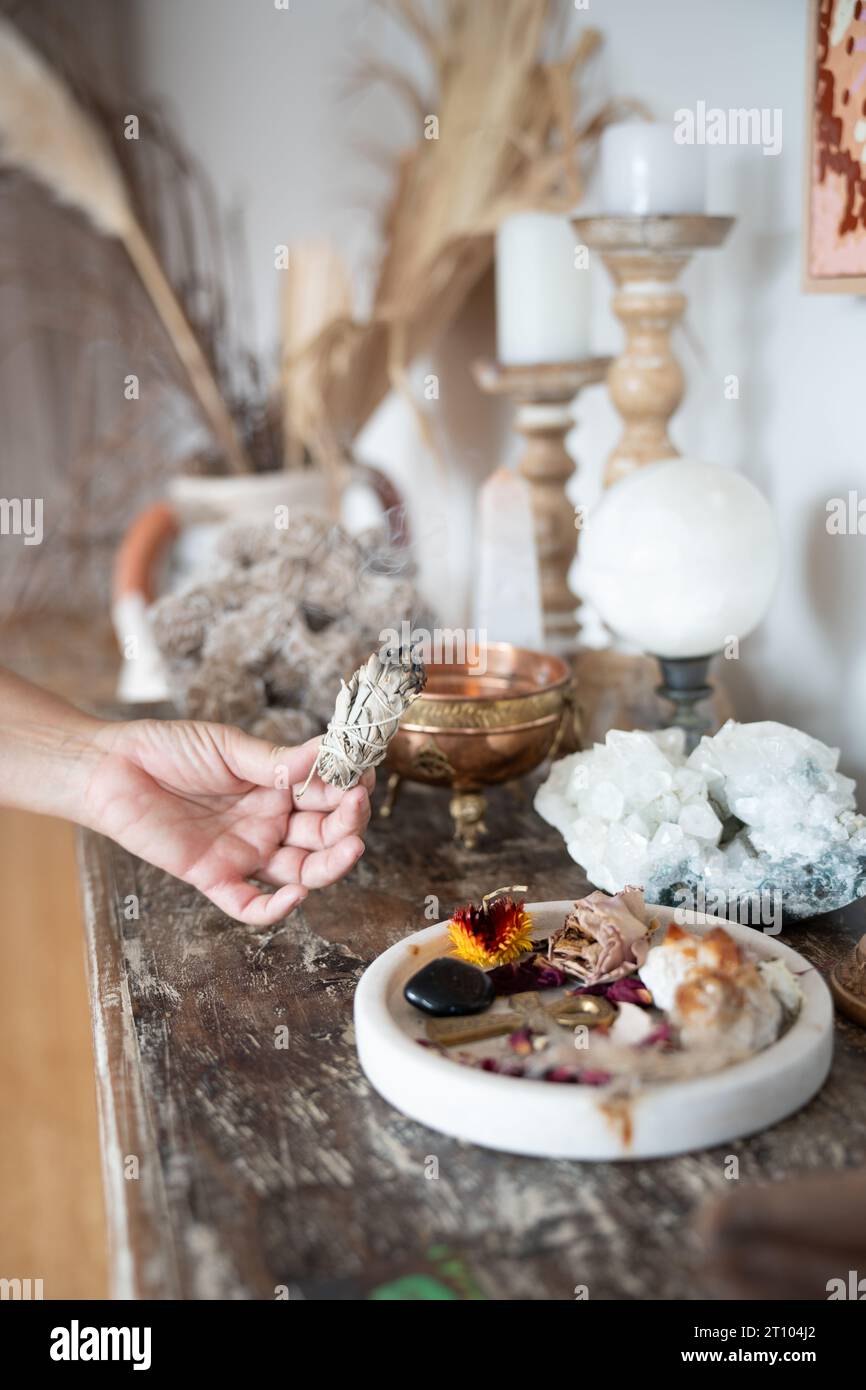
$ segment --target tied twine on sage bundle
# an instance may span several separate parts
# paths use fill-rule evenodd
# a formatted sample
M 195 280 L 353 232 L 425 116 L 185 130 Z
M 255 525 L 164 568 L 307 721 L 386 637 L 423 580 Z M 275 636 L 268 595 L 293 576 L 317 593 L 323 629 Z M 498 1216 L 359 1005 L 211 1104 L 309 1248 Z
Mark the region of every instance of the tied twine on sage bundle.
M 425 687 L 426 669 L 410 647 L 373 653 L 347 682 L 342 682 L 332 717 L 323 736 L 317 758 L 299 795 L 303 795 L 315 772 L 326 782 L 347 791 L 357 785 L 364 772 L 382 762 L 404 712 Z

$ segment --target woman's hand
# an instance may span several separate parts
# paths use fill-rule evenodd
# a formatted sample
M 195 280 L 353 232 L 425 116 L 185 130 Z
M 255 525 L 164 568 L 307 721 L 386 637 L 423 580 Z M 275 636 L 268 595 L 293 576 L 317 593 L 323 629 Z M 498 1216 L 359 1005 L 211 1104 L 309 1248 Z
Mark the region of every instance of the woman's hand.
M 98 756 L 83 794 L 84 812 L 77 817 L 144 859 L 195 886 L 230 916 L 254 926 L 270 925 L 294 910 L 312 888 L 325 887 L 347 874 L 365 850 L 362 835 L 370 817 L 369 795 L 376 774 L 368 772 L 359 787 L 343 793 L 314 776 L 299 803 L 296 797 L 316 758 L 319 738 L 295 748 L 276 747 L 225 725 L 188 721 L 142 720 L 119 724 L 101 724 L 93 739 Z M 252 877 L 276 889 L 270 895 L 247 881 Z
M 296 794 L 315 762 L 319 739 L 295 748 L 277 748 L 229 726 L 199 722 L 146 720 L 112 723 L 97 719 L 0 667 L 0 799 L 4 804 L 73 820 L 108 835 L 130 851 L 197 887 L 227 914 L 252 925 L 271 925 L 294 909 L 312 888 L 330 885 L 349 871 L 364 851 L 362 834 L 369 820 L 374 773 L 367 774 L 362 785 L 345 794 L 313 777 L 299 807 Z M 277 891 L 267 894 L 249 880 L 270 885 Z

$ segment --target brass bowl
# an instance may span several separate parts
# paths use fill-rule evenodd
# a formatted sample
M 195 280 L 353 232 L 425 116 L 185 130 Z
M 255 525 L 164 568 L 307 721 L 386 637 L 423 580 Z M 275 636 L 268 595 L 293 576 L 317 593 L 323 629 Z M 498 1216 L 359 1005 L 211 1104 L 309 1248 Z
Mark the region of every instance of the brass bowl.
M 484 831 L 484 788 L 524 776 L 548 757 L 578 747 L 573 680 L 569 667 L 559 657 L 493 642 L 483 649 L 481 663 L 430 663 L 427 667 L 427 687 L 403 716 L 388 751 L 386 766 L 391 774 L 383 815 L 390 815 L 400 779 L 452 789 L 451 810 L 457 838 L 471 848 Z

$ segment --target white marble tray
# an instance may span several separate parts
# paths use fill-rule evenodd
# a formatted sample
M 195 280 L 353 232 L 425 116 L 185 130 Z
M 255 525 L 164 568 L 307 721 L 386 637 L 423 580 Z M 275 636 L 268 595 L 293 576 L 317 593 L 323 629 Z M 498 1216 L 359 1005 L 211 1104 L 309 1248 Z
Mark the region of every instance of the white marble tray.
M 604 1088 L 551 1083 L 490 1073 L 467 1067 L 420 1046 L 416 1040 L 423 1032 L 422 1016 L 403 999 L 406 980 L 429 961 L 450 951 L 446 922 L 419 931 L 383 953 L 364 973 L 355 996 L 355 1030 L 361 1066 L 372 1084 L 385 1099 L 412 1118 L 446 1134 L 491 1148 L 528 1155 L 587 1160 L 637 1159 L 671 1155 L 724 1143 L 770 1126 L 803 1106 L 824 1084 L 832 1059 L 833 1009 L 830 993 L 816 969 L 779 939 L 718 918 L 696 913 L 680 913 L 678 920 L 699 932 L 720 925 L 762 959 L 779 957 L 798 975 L 805 998 L 797 1019 L 775 1045 L 743 1062 L 708 1077 L 645 1087 L 637 1097 L 609 1105 Z M 571 901 L 528 904 L 539 939 L 561 925 Z M 672 921 L 675 909 L 652 907 L 650 911 L 664 923 Z

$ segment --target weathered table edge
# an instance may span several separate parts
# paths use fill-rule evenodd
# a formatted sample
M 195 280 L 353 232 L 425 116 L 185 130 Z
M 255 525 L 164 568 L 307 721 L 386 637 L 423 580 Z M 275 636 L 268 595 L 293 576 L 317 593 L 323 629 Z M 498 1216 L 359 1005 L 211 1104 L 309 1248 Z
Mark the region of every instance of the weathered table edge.
M 139 1048 L 125 971 L 120 925 L 112 908 L 113 867 L 107 841 L 96 833 L 79 829 L 76 835 L 85 937 L 85 962 L 90 1003 L 108 1252 L 110 1298 L 120 1300 L 179 1298 L 181 1285 L 174 1253 L 166 1200 L 159 1163 L 148 1161 L 154 1150 L 153 1129 L 140 1079 Z M 133 1260 L 133 1231 L 147 1252 L 146 1261 Z M 154 1211 L 160 1213 L 161 1236 L 152 1236 Z M 137 1176 L 128 1173 L 131 1158 L 137 1159 Z

